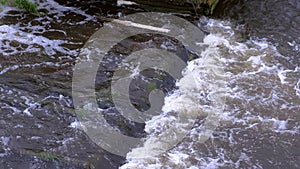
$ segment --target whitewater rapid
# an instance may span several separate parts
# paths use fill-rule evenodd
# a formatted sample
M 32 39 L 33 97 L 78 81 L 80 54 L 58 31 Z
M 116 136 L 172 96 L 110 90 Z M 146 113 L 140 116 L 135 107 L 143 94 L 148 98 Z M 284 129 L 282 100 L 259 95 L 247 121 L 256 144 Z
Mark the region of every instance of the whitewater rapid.
M 253 30 L 261 33 L 259 37 L 248 35 L 246 25 L 238 25 L 231 21 L 210 19 L 203 17 L 198 21 L 198 27 L 208 34 L 200 45 L 205 45 L 206 49 L 196 59 L 189 61 L 187 67 L 182 71 L 183 78 L 178 80 L 176 84 L 178 89 L 164 99 L 164 104 L 161 114 L 146 122 L 144 143 L 127 154 L 126 163 L 121 168 L 184 168 L 194 169 L 203 168 L 272 168 L 281 166 L 300 168 L 298 157 L 299 147 L 300 78 L 299 37 L 293 37 L 278 39 L 278 32 L 284 36 L 294 36 L 297 32 L 297 12 L 294 11 L 294 17 L 282 15 L 274 8 L 276 14 L 260 11 L 261 15 L 248 15 L 256 20 L 269 21 L 265 30 Z M 35 154 L 33 157 L 32 152 L 52 153 L 62 157 L 60 162 L 52 161 L 59 168 L 66 168 L 69 164 L 75 168 L 81 167 L 87 163 L 91 163 L 98 168 L 105 166 L 102 159 L 114 167 L 123 162 L 120 158 L 110 155 L 93 144 L 79 128 L 79 122 L 74 113 L 71 92 L 72 69 L 80 48 L 92 33 L 101 27 L 102 22 L 97 15 L 91 15 L 95 10 L 88 11 L 75 6 L 81 3 L 68 4 L 69 0 L 60 4 L 55 1 L 48 1 L 39 1 L 39 9 L 47 15 L 31 16 L 14 7 L 4 7 L 1 13 L 0 38 L 2 42 L 0 46 L 1 59 L 0 68 L 0 93 L 1 127 L 3 131 L 0 141 L 3 150 L 0 154 L 9 167 L 24 166 L 42 167 L 49 162 Z M 95 9 L 107 17 L 126 15 L 130 8 L 121 9 L 124 4 L 119 4 L 118 10 L 111 12 L 111 6 L 99 5 Z M 114 106 L 105 102 L 101 106 L 108 109 L 104 112 L 118 120 Z M 273 18 L 295 18 L 288 21 L 291 29 L 283 28 L 278 19 L 274 26 Z M 171 149 L 165 150 L 172 142 L 176 142 L 178 138 L 174 131 L 187 136 Z M 208 130 L 204 130 L 208 115 L 214 115 L 215 122 Z M 30 150 L 29 157 L 20 158 L 20 154 L 25 149 Z M 294 8 L 288 7 L 286 14 L 290 15 Z M 104 98 L 108 97 L 106 91 L 99 94 Z M 105 87 L 107 77 L 100 86 Z M 263 18 L 268 13 L 272 18 Z M 160 142 L 160 137 L 168 142 Z M 266 38 L 268 32 L 273 35 Z M 279 51 L 279 48 L 291 47 Z M 133 9 L 132 13 L 141 11 Z M 187 121 L 182 121 L 181 117 L 184 117 Z M 68 164 L 62 167 L 61 163 Z M 275 6 L 280 7 L 279 2 Z M 292 4 L 296 9 L 297 5 Z
M 197 59 L 190 61 L 182 73 L 183 77 L 176 84 L 178 88 L 173 94 L 165 98 L 162 113 L 146 122 L 145 131 L 148 135 L 143 146 L 134 149 L 127 154 L 127 163 L 119 168 L 123 169 L 140 168 L 187 168 L 191 169 L 204 168 L 217 168 L 221 167 L 238 168 L 248 167 L 257 168 L 263 167 L 259 161 L 253 161 L 251 150 L 254 145 L 255 139 L 242 138 L 256 131 L 258 136 L 253 137 L 262 140 L 267 139 L 262 136 L 259 137 L 260 133 L 277 136 L 277 133 L 284 133 L 291 136 L 299 134 L 298 122 L 292 123 L 290 117 L 299 110 L 299 82 L 297 78 L 300 74 L 299 66 L 292 70 L 286 68 L 280 63 L 280 59 L 287 59 L 279 53 L 274 45 L 264 39 L 251 38 L 243 39 L 243 25 L 237 26 L 228 21 L 201 18 L 198 25 L 200 29 L 209 32 L 203 42 L 207 47 Z M 164 152 L 162 150 L 166 144 L 171 144 L 177 135 L 169 132 L 175 130 L 189 130 L 184 140 L 172 148 Z M 196 118 L 189 121 L 194 127 L 186 129 L 187 124 L 178 123 L 178 114 L 190 115 L 194 113 Z M 205 128 L 205 120 L 210 120 L 208 115 L 215 115 L 220 124 L 217 128 Z M 164 134 L 173 135 L 164 140 L 159 137 Z M 159 156 L 151 156 L 152 152 L 162 151 Z M 290 116 L 286 113 L 287 109 L 291 111 Z M 238 137 L 240 133 L 244 133 L 243 137 Z M 211 93 L 215 93 L 214 98 Z M 218 104 L 210 104 L 213 102 Z

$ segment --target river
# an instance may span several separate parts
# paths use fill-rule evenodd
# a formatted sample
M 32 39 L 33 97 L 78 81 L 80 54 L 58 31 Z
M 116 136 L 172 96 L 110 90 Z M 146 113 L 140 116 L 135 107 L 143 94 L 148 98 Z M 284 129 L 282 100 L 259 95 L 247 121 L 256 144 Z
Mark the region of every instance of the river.
M 72 97 L 72 79 L 73 69 L 80 50 L 91 35 L 101 28 L 106 21 L 102 17 L 115 18 L 148 10 L 136 5 L 121 5 L 113 4 L 109 1 L 68 1 L 40 0 L 38 4 L 39 11 L 45 13 L 36 16 L 25 13 L 14 7 L 4 7 L 0 14 L 0 98 L 0 168 L 28 168 L 32 169 L 43 168 L 68 168 L 72 169 L 85 168 L 107 169 L 114 168 L 194 168 L 300 168 L 300 63 L 300 2 L 296 0 L 251 0 L 221 1 L 212 17 L 194 16 L 177 14 L 200 28 L 205 34 L 203 44 L 206 48 L 199 57 L 191 54 L 176 40 L 158 35 L 146 34 L 126 39 L 113 49 L 112 57 L 117 59 L 136 50 L 153 46 L 177 53 L 184 60 L 189 61 L 177 83 L 172 79 L 156 82 L 168 86 L 163 89 L 171 93 L 164 100 L 164 106 L 159 115 L 143 124 L 131 122 L 120 115 L 111 100 L 109 91 L 112 69 L 99 70 L 95 84 L 98 104 L 110 124 L 126 135 L 145 138 L 145 144 L 133 150 L 124 157 L 117 156 L 99 147 L 78 127 L 79 123 L 74 108 Z M 217 57 L 217 61 L 222 70 L 226 84 L 226 101 L 220 116 L 219 124 L 210 138 L 203 143 L 201 142 L 203 123 L 200 119 L 183 140 L 174 147 L 161 155 L 149 158 L 136 158 L 143 154 L 151 153 L 154 147 L 164 147 L 160 142 L 146 141 L 153 139 L 167 127 L 176 124 L 176 115 L 169 112 L 198 112 L 206 109 L 208 92 L 203 92 L 203 86 L 210 86 L 209 79 L 202 81 L 211 72 L 203 71 L 203 65 L 209 65 L 210 57 Z M 132 98 L 138 109 L 149 109 L 149 101 L 142 96 L 149 91 L 143 91 Z M 142 78 L 139 83 L 145 85 Z M 152 89 L 151 85 L 147 88 Z

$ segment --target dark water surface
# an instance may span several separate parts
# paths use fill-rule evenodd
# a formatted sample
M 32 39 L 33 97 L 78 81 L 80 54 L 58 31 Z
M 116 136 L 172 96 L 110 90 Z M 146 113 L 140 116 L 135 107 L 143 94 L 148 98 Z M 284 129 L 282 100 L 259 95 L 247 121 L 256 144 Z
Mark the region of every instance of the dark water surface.
M 257 0 L 231 1 L 223 0 L 217 8 L 214 19 L 203 17 L 196 19 L 192 16 L 185 17 L 199 26 L 202 30 L 220 39 L 216 47 L 221 55 L 226 66 L 225 70 L 228 76 L 228 97 L 221 123 L 213 137 L 203 144 L 197 144 L 195 131 L 181 144 L 154 162 L 146 159 L 140 161 L 128 160 L 127 168 L 150 168 L 150 164 L 157 163 L 156 168 L 190 168 L 300 168 L 300 66 L 300 0 Z M 146 10 L 136 6 L 119 6 L 109 1 L 50 1 L 39 1 L 39 8 L 45 15 L 33 16 L 11 7 L 5 7 L 0 15 L 0 163 L 0 168 L 30 168 L 34 169 L 41 168 L 98 168 L 104 169 L 117 168 L 126 163 L 126 159 L 106 152 L 93 143 L 84 132 L 78 129 L 78 121 L 74 112 L 72 100 L 72 72 L 79 50 L 93 33 L 100 29 L 105 21 L 101 17 L 113 18 Z M 96 85 L 99 105 L 105 111 L 107 120 L 124 134 L 136 137 L 145 137 L 144 124 L 132 123 L 121 117 L 114 108 L 109 95 L 109 83 L 112 71 L 108 68 L 98 73 Z M 185 60 L 196 59 L 188 56 L 188 52 L 174 39 L 149 34 L 124 40 L 116 47 L 113 55 L 118 59 L 118 54 L 127 54 L 138 49 L 151 46 L 162 48 L 163 44 L 168 44 L 167 49 L 180 55 Z M 149 90 L 137 94 L 137 98 L 131 98 L 138 108 L 143 109 L 149 106 L 147 99 L 139 97 Z M 174 81 L 169 79 L 167 83 L 175 90 Z M 176 163 L 175 157 L 182 161 Z M 171 90 L 169 86 L 164 90 Z

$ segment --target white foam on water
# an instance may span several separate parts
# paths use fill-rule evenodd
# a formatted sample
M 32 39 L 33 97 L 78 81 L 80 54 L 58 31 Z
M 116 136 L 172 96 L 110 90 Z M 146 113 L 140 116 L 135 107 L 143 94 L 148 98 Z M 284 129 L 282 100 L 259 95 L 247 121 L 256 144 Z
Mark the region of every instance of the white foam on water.
M 42 2 L 36 3 L 39 5 L 39 9 L 46 9 L 48 13 L 46 14 L 49 15 L 54 15 L 54 19 L 56 19 L 56 21 L 60 22 L 61 20 L 60 18 L 65 16 L 66 14 L 71 12 L 85 17 L 86 18 L 82 21 L 78 22 L 77 21 L 73 23 L 72 22 L 70 19 L 67 23 L 73 25 L 84 24 L 90 21 L 96 21 L 96 17 L 88 14 L 84 11 L 78 8 L 65 6 L 58 3 L 54 1 L 47 1 L 47 0 Z M 49 17 L 48 19 L 50 19 Z
M 13 127 L 15 128 L 24 128 L 24 126 L 20 124 L 18 124 Z M 17 138 L 20 138 L 22 136 L 17 136 Z
M 10 154 L 10 148 L 8 148 L 10 140 L 10 137 L 2 136 L 0 138 L 1 140 L 0 141 L 3 145 L 2 148 L 4 151 L 3 153 L 3 150 L 0 154 L 0 157 L 4 157 Z
M 183 72 L 183 78 L 176 83 L 179 89 L 169 96 L 165 97 L 165 103 L 162 109 L 163 113 L 161 115 L 155 116 L 149 121 L 146 122 L 145 131 L 149 134 L 143 146 L 132 150 L 132 151 L 127 154 L 128 163 L 120 168 L 135 168 L 141 166 L 149 168 L 152 163 L 146 166 L 141 165 L 144 163 L 155 160 L 154 154 L 160 152 L 164 154 L 165 148 L 169 146 L 168 144 L 172 143 L 172 139 L 177 139 L 176 132 L 168 133 L 169 130 L 186 130 L 189 124 L 183 123 L 178 119 L 178 114 L 188 117 L 207 116 L 207 115 L 218 114 L 222 111 L 222 105 L 217 105 L 211 103 L 213 102 L 217 102 L 224 97 L 223 88 L 225 84 L 225 76 L 222 72 L 222 66 L 219 62 L 219 51 L 217 46 L 224 43 L 229 43 L 225 39 L 216 35 L 210 35 L 204 38 L 204 44 L 209 46 L 201 55 L 201 57 L 189 62 L 188 65 Z M 188 157 L 190 155 L 183 153 L 178 152 L 174 153 L 168 153 L 167 158 L 175 164 L 178 165 L 185 165 L 184 162 Z M 198 132 L 197 134 L 198 141 L 204 140 L 210 136 L 210 131 L 205 131 L 203 132 Z M 166 130 L 167 134 L 174 135 L 168 139 L 168 143 L 162 142 L 161 135 L 165 134 Z M 188 118 L 190 123 L 194 123 L 196 119 Z M 174 114 L 169 112 L 177 112 Z M 198 103 L 203 102 L 203 105 Z
M 29 138 L 29 140 L 39 140 L 43 138 L 39 136 L 31 136 L 33 137 Z
M 16 55 L 20 55 L 23 53 L 36 53 L 43 52 L 51 58 L 53 58 L 60 54 L 71 56 L 77 56 L 78 52 L 78 49 L 69 49 L 63 45 L 82 45 L 82 42 L 72 42 L 72 40 L 67 40 L 48 38 L 44 36 L 43 37 L 44 33 L 55 32 L 65 35 L 67 38 L 67 32 L 58 28 L 56 29 L 50 25 L 54 22 L 69 25 L 76 25 L 85 24 L 89 22 L 93 22 L 97 23 L 97 19 L 96 16 L 90 15 L 85 12 L 85 11 L 78 8 L 64 6 L 54 1 L 37 1 L 39 11 L 40 10 L 47 11 L 45 15 L 42 14 L 38 17 L 32 18 L 26 25 L 21 22 L 11 25 L 0 24 L 0 38 L 1 42 L 0 47 L 0 53 L 5 56 Z M 0 17 L 4 18 L 9 16 L 14 17 L 23 16 L 23 12 L 10 14 L 11 11 L 17 11 L 21 9 L 13 7 L 4 6 L 2 11 L 0 13 Z M 63 20 L 68 14 L 73 15 L 78 15 L 83 18 L 80 22 L 77 20 Z M 15 45 L 11 46 L 12 41 Z M 54 15 L 50 17 L 49 15 Z
M 21 113 L 22 111 L 21 110 L 17 108 L 12 106 L 5 103 L 3 103 L 5 104 L 1 106 L 1 109 L 10 109 L 14 112 L 12 113 Z
M 297 83 L 294 88 L 296 92 L 296 95 L 300 97 L 300 78 L 299 81 Z
M 62 63 L 46 62 L 40 62 L 42 63 L 26 64 L 22 64 L 10 66 L 6 67 L 0 71 L 0 75 L 4 74 L 10 71 L 12 71 L 22 68 L 30 68 L 47 67 L 53 67 L 51 68 L 55 67 L 59 68 L 64 67 L 70 65 L 70 63 Z
M 1 136 L 1 141 L 4 146 L 8 146 L 8 144 L 10 140 L 10 138 L 9 137 Z
M 293 41 L 291 42 L 287 42 L 289 46 L 294 47 L 292 48 L 296 51 L 300 51 L 300 43 L 295 42 L 297 41 Z M 299 38 L 300 40 L 300 37 Z
M 42 36 L 38 36 L 31 33 L 24 32 L 13 26 L 5 25 L 1 25 L 0 28 L 0 38 L 3 42 L 3 40 L 8 40 L 9 42 L 14 41 L 19 43 L 28 45 L 28 46 L 25 50 L 25 52 L 32 53 L 39 52 L 43 49 L 47 55 L 50 56 L 56 55 L 58 52 L 66 54 L 73 56 L 77 54 L 77 51 L 67 49 L 67 48 L 61 46 L 64 44 L 68 44 L 68 41 L 62 40 L 51 40 L 47 38 Z M 8 56 L 17 54 L 21 54 L 23 51 L 18 50 L 17 47 L 13 47 L 7 42 L 0 45 L 1 49 L 0 51 L 4 56 Z
M 73 122 L 68 126 L 75 129 L 80 128 L 80 122 L 76 120 L 76 121 Z
M 6 16 L 9 11 L 13 10 L 17 10 L 17 8 L 16 7 L 12 7 L 4 5 L 0 5 L 0 17 Z
M 211 33 L 204 38 L 204 43 L 209 47 L 202 54 L 200 58 L 191 61 L 183 72 L 183 78 L 178 81 L 177 85 L 179 89 L 171 95 L 166 97 L 161 115 L 153 117 L 151 120 L 146 122 L 145 130 L 148 135 L 145 141 L 144 145 L 133 150 L 127 154 L 127 163 L 120 167 L 122 169 L 141 168 L 139 169 L 150 168 L 218 168 L 222 167 L 237 168 L 248 166 L 254 168 L 262 168 L 262 164 L 257 161 L 253 162 L 251 155 L 247 149 L 249 147 L 242 147 L 239 152 L 232 153 L 230 148 L 226 148 L 215 146 L 211 147 L 214 153 L 203 153 L 201 148 L 205 147 L 206 143 L 201 145 L 199 138 L 203 137 L 202 133 L 203 129 L 201 124 L 192 128 L 183 141 L 160 155 L 152 157 L 145 157 L 144 154 L 150 154 L 154 151 L 159 151 L 167 143 L 161 143 L 155 139 L 158 135 L 162 133 L 172 126 L 184 129 L 184 125 L 177 124 L 177 115 L 169 112 L 178 112 L 186 114 L 203 112 L 210 105 L 198 98 L 205 96 L 209 96 L 209 92 L 200 92 L 206 90 L 210 79 L 204 77 L 211 72 L 200 71 L 202 66 L 206 64 L 209 59 L 219 55 L 218 66 L 225 66 L 224 76 L 228 78 L 227 93 L 228 103 L 226 103 L 226 109 L 220 116 L 220 125 L 228 128 L 225 132 L 219 131 L 215 132 L 216 136 L 211 137 L 207 144 L 220 139 L 225 141 L 224 145 L 231 147 L 238 145 L 240 146 L 236 136 L 239 132 L 249 130 L 250 135 L 253 129 L 277 135 L 276 133 L 292 135 L 299 134 L 299 125 L 292 123 L 294 114 L 300 109 L 300 101 L 296 95 L 300 96 L 300 91 L 299 68 L 291 70 L 286 67 L 277 60 L 278 58 L 287 59 L 277 51 L 275 46 L 264 39 L 250 38 L 249 40 L 237 41 L 238 36 L 235 31 L 236 27 L 229 22 L 210 19 L 202 22 L 206 22 L 204 29 Z
M 219 45 L 208 36 L 204 43 L 211 45 L 207 50 L 203 52 L 201 58 L 191 61 L 183 72 L 183 78 L 178 81 L 176 85 L 179 87 L 179 90 L 174 92 L 175 93 L 165 98 L 165 104 L 162 109 L 163 113 L 161 115 L 153 117 L 151 120 L 146 122 L 145 131 L 150 135 L 145 142 L 143 147 L 135 149 L 131 152 L 127 154 L 127 157 L 132 159 L 139 158 L 144 155 L 146 156 L 150 156 L 159 152 L 163 152 L 167 146 L 172 143 L 172 138 L 176 140 L 178 132 L 187 130 L 186 128 L 189 124 L 181 122 L 179 116 L 186 116 L 192 125 L 194 120 L 192 117 L 200 116 L 204 116 L 208 114 L 216 114 L 222 112 L 222 105 L 213 105 L 209 102 L 216 102 L 222 97 L 221 92 L 224 83 L 221 70 L 215 65 L 217 60 L 218 52 L 215 47 L 215 46 Z M 165 135 L 173 135 L 166 145 L 160 142 L 163 139 L 159 136 Z M 205 131 L 200 137 L 204 137 L 199 140 L 208 137 L 209 133 Z M 179 115 L 170 115 L 169 112 L 175 112 Z M 205 105 L 200 105 L 199 102 L 206 102 Z M 164 133 L 167 131 L 172 131 L 169 133 Z M 174 133 L 175 130 L 179 131 Z M 213 81 L 218 80 L 220 81 Z
M 127 5 L 137 5 L 135 2 L 123 0 L 118 0 L 117 3 L 118 6 Z
M 295 74 L 295 76 L 297 79 L 296 74 L 299 74 L 297 75 L 299 78 L 300 80 L 300 67 L 295 67 L 295 69 L 293 70 L 289 69 L 283 70 L 278 70 L 278 77 L 279 77 L 282 84 L 287 84 L 292 82 L 286 80 L 287 76 L 287 75 L 294 74 Z
M 209 20 L 205 19 L 204 29 L 211 34 L 205 37 L 204 42 L 208 47 L 202 54 L 200 58 L 189 62 L 187 67 L 183 72 L 183 78 L 178 81 L 177 85 L 179 89 L 165 99 L 165 103 L 161 115 L 157 116 L 146 122 L 145 130 L 148 135 L 144 144 L 128 153 L 127 162 L 122 168 L 154 168 L 188 168 L 192 169 L 199 168 L 218 168 L 222 167 L 233 168 L 246 168 L 240 165 L 247 165 L 253 168 L 263 168 L 259 162 L 253 162 L 251 155 L 245 146 L 240 149 L 241 152 L 235 152 L 237 157 L 231 158 L 231 149 L 241 141 L 236 137 L 237 133 L 250 130 L 249 135 L 253 131 L 270 133 L 275 135 L 282 134 L 287 136 L 300 134 L 296 116 L 300 109 L 300 84 L 299 67 L 293 68 L 287 67 L 280 63 L 276 58 L 286 59 L 279 54 L 274 46 L 265 39 L 260 39 L 253 37 L 248 40 L 238 41 L 234 25 L 227 21 Z M 229 148 L 218 147 L 217 144 L 212 146 L 213 152 L 203 153 L 202 149 L 206 143 L 200 145 L 199 141 L 203 136 L 203 124 L 195 125 L 188 133 L 185 139 L 174 147 L 157 156 L 150 156 L 164 150 L 164 147 L 168 145 L 159 141 L 159 136 L 172 127 L 183 130 L 187 130 L 186 124 L 178 121 L 178 114 L 188 115 L 205 115 L 211 111 L 210 106 L 216 88 L 209 77 L 212 73 L 203 68 L 209 65 L 212 69 L 216 62 L 220 64 L 215 68 L 226 65 L 224 75 L 230 80 L 227 87 L 228 107 L 220 116 L 221 120 L 221 126 L 219 130 L 228 127 L 227 131 L 216 131 L 217 136 L 212 136 L 207 144 L 219 139 L 228 141 Z M 0 52 L 5 56 L 22 53 L 18 49 L 11 46 L 9 42 L 16 41 L 21 44 L 28 44 L 24 52 L 39 52 L 44 50 L 50 57 L 58 53 L 76 56 L 78 51 L 62 47 L 63 44 L 74 43 L 63 40 L 54 40 L 37 35 L 48 30 L 43 27 L 50 24 L 53 18 L 45 16 L 36 19 L 42 26 L 30 26 L 31 31 L 26 31 L 19 25 L 0 25 L 0 39 L 2 40 Z M 90 21 L 95 21 L 95 17 L 87 14 L 79 9 L 63 6 L 54 1 L 44 1 L 38 4 L 40 9 L 45 9 L 60 23 L 66 14 L 74 13 L 85 17 L 83 22 L 72 21 L 67 21 L 69 25 L 86 23 Z M 38 99 L 34 96 L 21 97 L 22 93 L 12 90 L 7 90 L 0 87 L 0 92 L 9 93 L 5 96 L 15 95 L 23 99 L 22 104 L 25 110 L 6 104 L 1 108 L 10 109 L 15 113 L 23 113 L 32 116 L 31 109 L 38 109 L 42 102 L 53 98 L 49 96 L 43 99 Z M 23 67 L 56 66 L 62 66 L 58 63 L 46 62 L 44 63 L 12 65 L 6 67 L 0 64 L 0 75 Z M 10 11 L 19 9 L 5 6 L 0 16 L 18 15 L 20 14 L 6 14 Z M 287 42 L 295 52 L 299 51 L 299 42 Z M 63 145 L 74 140 L 69 138 L 62 141 Z M 62 102 L 65 100 L 63 96 L 54 97 Z M 77 127 L 77 121 L 71 123 L 70 127 Z M 66 32 L 54 29 L 50 30 L 66 34 Z M 132 75 L 136 74 L 140 71 L 136 68 Z M 191 119 L 191 123 L 195 123 L 195 119 Z M 176 139 L 176 134 L 175 136 L 170 139 Z M 165 43 L 163 47 L 169 45 Z
M 20 96 L 22 97 L 20 98 L 25 100 L 25 103 L 28 107 L 22 112 L 25 114 L 29 116 L 33 116 L 30 111 L 30 110 L 35 109 L 33 110 L 38 110 L 43 102 L 47 101 L 48 100 L 54 99 L 59 100 L 60 98 L 60 96 L 47 96 L 44 98 L 38 101 L 32 101 L 33 99 L 32 100 L 25 96 Z

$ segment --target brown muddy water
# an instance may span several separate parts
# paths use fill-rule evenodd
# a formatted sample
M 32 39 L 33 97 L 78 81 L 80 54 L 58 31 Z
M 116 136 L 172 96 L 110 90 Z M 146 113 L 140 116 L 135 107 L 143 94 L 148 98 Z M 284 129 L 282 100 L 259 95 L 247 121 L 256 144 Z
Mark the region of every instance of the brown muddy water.
M 147 78 L 138 78 L 135 85 L 140 85 L 141 90 L 137 91 L 131 99 L 137 109 L 149 109 L 149 101 L 145 97 L 154 86 L 146 84 L 152 80 L 165 92 L 170 94 L 165 99 L 165 106 L 160 116 L 143 124 L 131 122 L 120 115 L 111 100 L 110 93 L 110 84 L 115 64 L 124 56 L 140 49 L 151 47 L 165 49 L 175 53 L 189 63 L 186 69 L 192 71 L 183 73 L 183 78 L 192 78 L 203 77 L 197 66 L 206 61 L 200 59 L 216 56 L 225 73 L 227 94 L 225 107 L 220 119 L 220 124 L 210 139 L 203 143 L 199 143 L 201 124 L 196 125 L 182 142 L 167 152 L 155 158 L 133 158 L 149 151 L 146 144 L 128 154 L 127 158 L 117 156 L 102 149 L 89 138 L 78 126 L 78 120 L 74 110 L 72 98 L 72 71 L 80 49 L 92 34 L 102 27 L 105 21 L 100 18 L 117 18 L 124 15 L 147 11 L 137 5 L 118 5 L 112 1 L 46 1 L 38 0 L 39 10 L 45 14 L 34 16 L 12 7 L 4 7 L 0 15 L 0 168 L 24 169 L 53 168 L 75 169 L 84 168 L 109 169 L 118 168 L 229 168 L 291 168 L 300 168 L 300 33 L 300 2 L 296 0 L 257 0 L 223 1 L 217 6 L 215 16 L 209 17 L 174 14 L 189 20 L 200 28 L 206 35 L 203 43 L 207 46 L 207 50 L 199 56 L 195 56 L 185 49 L 182 44 L 174 39 L 160 35 L 146 34 L 125 39 L 112 50 L 111 56 L 115 62 L 108 63 L 107 67 L 98 71 L 96 86 L 98 103 L 109 123 L 125 135 L 150 139 L 165 126 L 172 124 L 173 117 L 165 112 L 183 110 L 179 103 L 184 97 L 176 95 L 176 91 L 185 89 L 187 84 L 177 83 L 166 74 L 161 80 L 150 76 L 153 72 L 143 72 L 142 76 Z M 192 90 L 186 95 L 190 96 L 191 102 L 185 104 L 192 109 L 202 109 L 198 98 L 202 89 L 195 85 L 196 90 Z M 154 147 L 161 147 L 158 142 Z

